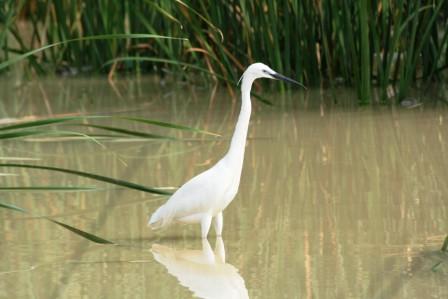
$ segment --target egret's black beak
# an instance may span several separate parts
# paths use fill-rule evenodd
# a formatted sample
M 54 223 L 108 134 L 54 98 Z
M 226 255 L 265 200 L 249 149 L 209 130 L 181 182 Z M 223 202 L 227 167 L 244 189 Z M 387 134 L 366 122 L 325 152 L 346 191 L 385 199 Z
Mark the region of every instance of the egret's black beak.
M 306 87 L 302 84 L 299 82 L 287 77 L 282 75 L 278 73 L 270 73 L 271 76 L 276 79 L 284 81 L 290 83 L 296 84 L 306 89 Z

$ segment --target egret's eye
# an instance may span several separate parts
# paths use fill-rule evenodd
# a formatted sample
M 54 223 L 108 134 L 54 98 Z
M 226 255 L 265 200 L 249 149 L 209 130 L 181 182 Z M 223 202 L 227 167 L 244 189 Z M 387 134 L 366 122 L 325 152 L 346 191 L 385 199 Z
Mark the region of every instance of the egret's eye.
M 266 74 L 269 74 L 268 71 L 263 69 L 262 72 Z

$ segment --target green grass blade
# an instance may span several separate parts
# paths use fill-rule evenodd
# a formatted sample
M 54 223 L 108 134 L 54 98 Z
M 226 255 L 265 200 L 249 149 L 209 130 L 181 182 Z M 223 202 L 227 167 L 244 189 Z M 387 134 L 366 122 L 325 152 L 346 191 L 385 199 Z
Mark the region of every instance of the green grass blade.
M 14 205 L 2 202 L 0 202 L 0 207 L 16 211 L 26 213 L 27 211 L 21 208 Z
M 0 127 L 0 131 L 11 130 L 21 129 L 28 128 L 43 126 L 71 121 L 76 120 L 92 119 L 103 118 L 110 118 L 110 116 L 80 116 L 78 117 L 68 117 L 50 118 L 33 121 L 26 122 L 22 122 L 18 124 L 10 125 L 2 127 Z
M 25 164 L 18 164 L 10 163 L 6 164 L 2 163 L 1 162 L 0 167 L 26 168 L 35 169 L 48 170 L 77 175 L 95 180 L 101 181 L 120 186 L 132 189 L 150 193 L 162 195 L 170 195 L 173 193 L 159 189 L 145 186 L 122 180 L 112 178 L 90 173 L 74 170 L 54 167 L 33 165 Z
M 221 30 L 213 24 L 205 17 L 196 10 L 182 1 L 178 0 L 175 1 L 187 8 L 195 14 L 201 19 L 209 26 L 219 33 L 221 40 L 222 43 L 224 40 L 224 36 Z
M 80 136 L 88 139 L 94 142 L 103 147 L 104 147 L 100 142 L 93 137 L 83 133 L 75 132 L 71 131 L 51 130 L 25 130 L 21 131 L 17 131 L 4 133 L 0 133 L 0 139 L 11 139 L 31 136 L 38 135 L 58 135 L 63 137 L 72 136 Z
M 165 122 L 148 119 L 144 118 L 132 117 L 118 117 L 121 119 L 143 123 L 154 125 L 162 127 L 170 128 L 188 131 L 192 132 L 205 134 L 215 136 L 221 136 L 221 135 L 211 132 L 203 130 L 196 128 L 180 125 Z
M 86 191 L 97 190 L 97 188 L 93 186 L 28 186 L 26 187 L 0 187 L 0 191 Z
M 369 1 L 365 0 L 359 0 L 359 12 L 360 34 L 360 75 L 360 83 L 359 87 L 360 100 L 360 104 L 365 104 L 370 103 L 371 99 L 371 84 L 370 55 L 369 27 L 368 17 L 369 19 Z
M 409 15 L 408 18 L 405 19 L 398 29 L 398 34 L 401 35 L 414 18 L 418 17 L 419 14 L 428 9 L 430 9 L 434 6 L 432 5 L 427 5 L 422 7 L 421 7 Z
M 441 249 L 441 251 L 448 252 L 448 235 L 445 239 Z
M 16 124 L 0 127 L 0 131 L 6 131 L 38 127 L 52 125 L 61 124 L 72 121 L 79 121 L 87 119 L 110 119 L 110 118 L 130 121 L 144 123 L 166 128 L 170 128 L 194 132 L 204 134 L 216 136 L 220 136 L 221 135 L 210 132 L 196 128 L 186 126 L 172 123 L 164 122 L 156 120 L 146 118 L 132 117 L 119 117 L 103 115 L 88 115 L 86 116 L 64 117 L 54 118 L 50 118 L 33 121 L 23 122 Z M 87 124 L 81 124 L 84 125 L 89 125 Z
M 164 16 L 168 18 L 169 20 L 173 21 L 179 25 L 182 30 L 184 27 L 180 21 L 170 13 L 166 10 L 161 7 L 152 0 L 145 0 L 145 2 L 153 7 Z M 139 11 L 135 12 L 138 13 L 138 12 Z
M 69 136 L 73 135 L 85 137 L 93 140 L 95 139 L 85 134 L 71 131 L 49 130 L 24 130 L 22 131 L 17 131 L 4 133 L 0 133 L 0 139 L 11 139 L 25 137 L 36 135 L 61 135 L 65 137 L 68 135 Z
M 431 271 L 433 272 L 437 272 L 441 265 L 442 265 L 443 261 L 440 261 L 438 262 L 431 267 Z
M 0 139 L 11 139 L 24 137 L 36 135 L 39 135 L 47 133 L 47 131 L 38 131 L 34 130 L 30 131 L 29 130 L 25 131 L 11 132 L 4 133 L 0 133 Z
M 74 227 L 58 221 L 46 217 L 45 219 L 46 219 L 76 234 L 84 238 L 96 243 L 103 244 L 117 244 L 113 242 L 102 238 L 87 232 L 81 230 Z
M 100 129 L 123 134 L 140 137 L 145 138 L 155 139 L 176 140 L 176 138 L 169 136 L 165 136 L 154 134 L 136 131 L 132 131 L 130 130 L 113 127 L 100 125 L 86 124 L 75 124 L 73 125 L 83 126 Z
M 96 35 L 76 38 L 58 42 L 46 45 L 40 48 L 27 52 L 23 54 L 10 59 L 0 64 L 0 70 L 1 70 L 28 57 L 48 49 L 58 46 L 73 42 L 81 41 L 96 40 L 123 39 L 155 39 L 153 38 L 160 39 L 183 40 L 188 40 L 184 38 L 178 38 L 159 35 L 153 34 L 104 34 L 102 35 Z
M 103 244 L 116 244 L 116 243 L 97 236 L 74 227 L 58 221 L 52 219 L 48 217 L 43 218 L 62 227 L 84 238 L 96 243 Z M 0 202 L 0 207 L 24 213 L 28 213 L 27 211 L 21 208 L 14 205 L 2 202 Z

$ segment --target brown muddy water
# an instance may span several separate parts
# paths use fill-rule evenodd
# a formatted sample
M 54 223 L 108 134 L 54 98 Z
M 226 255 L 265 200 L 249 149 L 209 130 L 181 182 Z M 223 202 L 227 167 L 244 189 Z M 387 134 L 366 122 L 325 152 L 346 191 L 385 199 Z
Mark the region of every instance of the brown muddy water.
M 359 107 L 352 104 L 355 95 L 349 90 L 340 89 L 330 92 L 300 90 L 284 95 L 263 92 L 263 96 L 276 104 L 272 108 L 255 100 L 239 194 L 224 213 L 224 230 L 222 239 L 216 239 L 212 230 L 207 241 L 201 241 L 199 225 L 176 226 L 156 234 L 146 227 L 147 218 L 166 198 L 66 174 L 26 169 L 0 168 L 0 186 L 94 186 L 98 189 L 87 191 L 9 191 L 0 193 L 0 200 L 27 209 L 32 216 L 0 208 L 0 298 L 378 298 L 448 298 L 448 258 L 439 251 L 448 229 L 447 109 L 443 105 L 427 103 L 414 109 L 387 106 Z M 117 120 L 95 120 L 95 123 L 178 137 L 176 141 L 115 138 L 100 140 L 104 147 L 88 140 L 42 136 L 18 140 L 1 141 L 0 149 L 1 162 L 36 164 L 81 170 L 156 187 L 177 187 L 218 160 L 226 151 L 239 109 L 239 101 L 231 101 L 226 90 L 167 85 L 161 86 L 150 79 L 118 81 L 113 87 L 103 80 L 71 80 L 57 79 L 21 84 L 5 80 L 0 83 L 0 120 L 4 123 L 36 117 L 87 114 L 139 116 L 202 128 L 223 135 L 218 137 L 133 124 Z M 97 245 L 38 216 L 47 216 L 116 242 L 121 245 Z

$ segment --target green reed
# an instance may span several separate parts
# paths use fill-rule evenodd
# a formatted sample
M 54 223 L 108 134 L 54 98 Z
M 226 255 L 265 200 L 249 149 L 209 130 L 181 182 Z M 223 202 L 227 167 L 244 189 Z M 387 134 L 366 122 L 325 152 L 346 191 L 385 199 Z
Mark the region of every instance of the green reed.
M 39 74 L 70 69 L 113 73 L 119 71 L 163 73 L 166 68 L 186 79 L 186 70 L 197 71 L 204 78 L 211 81 L 236 82 L 245 66 L 253 61 L 263 61 L 277 70 L 302 81 L 309 86 L 345 84 L 356 88 L 361 103 L 372 102 L 372 86 L 380 89 L 380 102 L 389 100 L 387 90 L 393 89 L 398 100 L 404 99 L 412 88 L 440 78 L 448 63 L 448 3 L 442 0 L 394 1 L 377 0 L 369 1 L 327 1 L 295 0 L 278 2 L 272 0 L 250 1 L 191 1 L 141 0 L 112 2 L 104 0 L 94 1 L 27 1 L 5 0 L 0 6 L 0 63 L 6 64 L 14 58 L 50 44 L 58 45 L 27 56 L 27 69 Z M 133 34 L 143 33 L 189 39 L 183 42 L 169 39 L 133 38 Z M 110 38 L 92 40 L 87 37 L 110 35 Z M 126 35 L 121 38 L 111 38 L 115 35 Z
M 117 244 L 112 241 L 107 240 L 98 236 L 79 229 L 75 227 L 66 224 L 45 216 L 42 216 L 38 218 L 40 218 L 45 219 L 66 229 L 88 240 L 98 244 Z M 26 213 L 28 214 L 30 213 L 26 210 L 18 206 L 3 202 L 0 201 L 0 208 L 6 209 L 22 213 Z
M 445 239 L 441 248 L 441 251 L 446 252 L 448 252 L 448 235 Z

